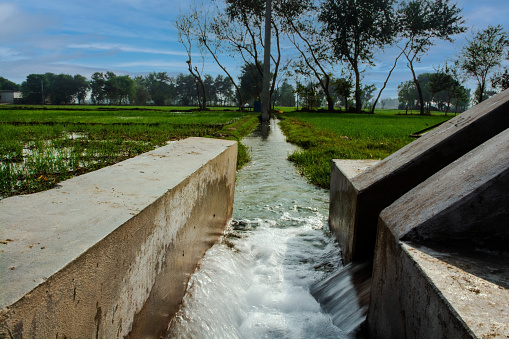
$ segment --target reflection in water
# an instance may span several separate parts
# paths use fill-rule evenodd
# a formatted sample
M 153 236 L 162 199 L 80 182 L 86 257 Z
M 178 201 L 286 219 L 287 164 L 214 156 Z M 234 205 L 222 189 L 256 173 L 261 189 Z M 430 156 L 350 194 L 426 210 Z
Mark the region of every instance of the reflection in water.
M 259 127 L 255 133 L 255 135 L 257 135 L 261 136 L 262 140 L 267 140 L 270 132 L 270 129 L 271 121 L 262 121 L 259 126 Z
M 351 330 L 360 322 L 357 315 L 342 329 L 334 324 L 334 319 L 318 301 L 321 296 L 316 285 L 340 269 L 339 248 L 327 232 L 328 192 L 309 185 L 285 158 L 296 148 L 287 143 L 274 119 L 266 124 L 261 125 L 253 135 L 244 139 L 243 143 L 251 150 L 252 161 L 237 174 L 233 220 L 221 243 L 212 247 L 201 261 L 198 270 L 191 278 L 183 306 L 172 323 L 167 337 L 199 338 L 352 338 Z M 354 296 L 345 307 L 355 311 L 359 309 Z M 310 292 L 312 285 L 314 289 L 315 298 Z M 349 290 L 348 295 L 355 295 L 355 291 Z M 351 283 L 347 276 L 347 285 Z

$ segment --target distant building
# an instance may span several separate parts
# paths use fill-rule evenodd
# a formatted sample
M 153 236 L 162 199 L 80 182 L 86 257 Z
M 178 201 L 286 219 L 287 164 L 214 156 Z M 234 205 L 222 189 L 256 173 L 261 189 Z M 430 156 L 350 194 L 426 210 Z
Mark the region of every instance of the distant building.
M 0 103 L 9 103 L 11 104 L 19 102 L 22 98 L 22 94 L 20 91 L 6 90 L 1 90 L 0 93 Z

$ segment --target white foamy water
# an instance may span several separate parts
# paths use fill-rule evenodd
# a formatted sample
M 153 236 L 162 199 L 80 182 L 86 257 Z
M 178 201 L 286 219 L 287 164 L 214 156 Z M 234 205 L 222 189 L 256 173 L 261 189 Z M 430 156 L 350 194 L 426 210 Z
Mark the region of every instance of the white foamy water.
M 333 324 L 331 316 L 323 311 L 319 303 L 310 293 L 310 287 L 330 276 L 340 268 L 339 247 L 327 233 L 328 192 L 311 186 L 295 170 L 292 164 L 286 160 L 287 155 L 293 151 L 294 147 L 286 143 L 275 121 L 271 121 L 269 134 L 254 135 L 245 139 L 244 143 L 251 148 L 253 161 L 238 173 L 236 189 L 233 220 L 221 243 L 214 245 L 200 262 L 198 271 L 191 277 L 183 306 L 171 325 L 167 338 L 348 338 L 352 336 Z

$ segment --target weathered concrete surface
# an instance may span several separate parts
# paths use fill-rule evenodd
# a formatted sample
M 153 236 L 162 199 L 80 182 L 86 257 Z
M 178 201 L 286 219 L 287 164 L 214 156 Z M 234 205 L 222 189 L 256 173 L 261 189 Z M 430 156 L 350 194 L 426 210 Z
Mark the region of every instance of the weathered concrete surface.
M 220 236 L 232 213 L 237 147 L 235 142 L 201 138 L 189 138 L 117 164 L 61 183 L 60 188 L 31 195 L 8 198 L 0 201 L 1 239 L 7 244 L 1 244 L 0 278 L 1 292 L 0 337 L 31 338 L 81 338 L 88 337 L 111 338 L 123 337 L 144 338 L 157 338 L 165 333 L 169 320 L 176 311 L 184 294 L 188 278 L 205 252 Z
M 371 259 L 375 243 L 377 219 L 380 212 L 387 206 L 438 171 L 476 147 L 509 127 L 509 90 L 506 90 L 441 125 L 364 172 L 348 180 L 340 179 L 334 180 L 334 172 L 331 179 L 331 204 L 345 208 L 333 208 L 329 217 L 331 229 L 337 237 L 343 252 L 343 258 L 345 263 L 355 260 Z
M 357 201 L 355 198 L 358 194 L 358 190 L 354 185 L 352 178 L 380 162 L 380 160 L 345 160 L 334 159 L 331 163 L 331 172 L 329 214 L 329 225 L 334 234 L 340 244 L 343 258 L 347 263 L 351 261 L 352 246 L 355 241 L 354 239 L 356 235 L 353 227 L 349 227 L 349 222 L 355 218 L 355 214 Z M 351 199 L 346 199 L 346 197 L 351 197 Z
M 370 305 L 367 321 L 370 335 L 375 338 L 509 338 L 509 226 L 509 128 L 435 174 L 393 203 L 380 214 L 375 252 Z

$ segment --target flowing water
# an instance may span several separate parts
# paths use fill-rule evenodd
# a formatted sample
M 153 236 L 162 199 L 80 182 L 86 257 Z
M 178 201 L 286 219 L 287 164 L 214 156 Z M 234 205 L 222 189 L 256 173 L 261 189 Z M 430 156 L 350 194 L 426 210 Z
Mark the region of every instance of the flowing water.
M 170 326 L 167 338 L 350 338 L 355 329 L 363 319 L 363 309 L 359 307 L 349 274 L 341 269 L 340 249 L 329 235 L 327 228 L 328 206 L 328 192 L 309 185 L 286 158 L 296 148 L 286 142 L 275 120 L 261 126 L 254 134 L 244 139 L 243 143 L 251 149 L 252 161 L 237 174 L 233 219 L 221 243 L 214 245 L 200 262 L 198 271 L 191 277 L 183 305 Z M 349 297 L 338 303 L 333 296 L 341 293 Z M 350 311 L 344 317 L 345 311 L 337 308 L 338 304 Z

